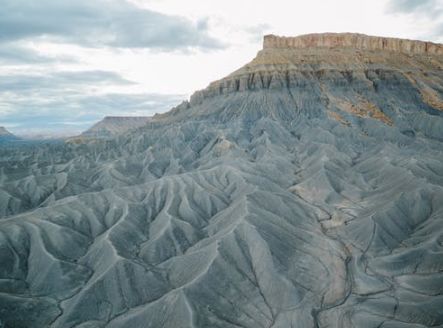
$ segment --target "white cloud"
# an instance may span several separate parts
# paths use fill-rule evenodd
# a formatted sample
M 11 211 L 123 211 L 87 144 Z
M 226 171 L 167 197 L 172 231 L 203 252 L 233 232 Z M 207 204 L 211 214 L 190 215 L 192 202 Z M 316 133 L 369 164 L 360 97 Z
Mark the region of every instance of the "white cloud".
M 82 0 L 70 1 L 48 0 L 39 0 L 38 3 L 26 0 L 3 0 L 0 15 L 0 42 L 44 38 L 55 42 L 60 41 L 75 43 L 89 47 L 100 47 L 104 46 L 130 48 L 184 49 L 191 47 L 206 49 L 221 48 L 221 43 L 208 34 L 207 27 L 202 20 L 193 21 L 179 15 L 170 15 L 139 7 L 130 2 L 123 0 Z
M 21 4 L 29 20 L 20 25 L 13 21 L 14 11 L 2 15 L 3 25 L 10 29 L 0 30 L 0 40 L 11 42 L 16 47 L 0 48 L 0 75 L 19 76 L 37 74 L 50 76 L 61 71 L 101 71 L 112 72 L 124 80 L 135 81 L 134 85 L 109 82 L 109 76 L 101 76 L 102 80 L 72 83 L 69 88 L 75 96 L 85 92 L 88 97 L 105 97 L 95 103 L 94 111 L 104 116 L 107 110 L 114 115 L 118 115 L 119 108 L 103 100 L 108 95 L 119 94 L 119 98 L 128 96 L 128 103 L 119 103 L 121 114 L 125 114 L 126 107 L 134 109 L 134 102 L 139 104 L 137 97 L 142 94 L 183 95 L 188 96 L 194 91 L 205 87 L 212 81 L 223 77 L 251 60 L 260 49 L 262 34 L 296 35 L 319 32 L 356 32 L 375 35 L 443 41 L 442 34 L 441 12 L 443 4 L 441 0 L 380 0 L 366 1 L 344 0 L 312 0 L 308 1 L 292 0 L 259 1 L 255 0 L 236 1 L 232 0 L 130 0 L 130 4 L 124 0 L 109 0 L 110 7 L 100 7 L 104 0 L 80 0 L 66 7 L 59 0 L 43 0 L 39 2 L 39 9 L 34 12 L 27 0 L 5 0 L 10 7 L 19 10 Z M 34 92 L 16 90 L 16 96 L 20 104 L 8 104 L 8 119 L 28 105 L 32 105 L 34 115 L 40 110 L 44 119 L 51 120 L 36 92 L 40 86 L 34 85 Z M 64 107 L 60 89 L 47 89 L 45 95 L 59 111 L 68 113 L 75 106 L 86 113 L 91 102 L 85 102 L 67 93 Z M 41 25 L 38 14 L 48 10 L 65 12 L 63 17 L 74 17 L 70 20 L 50 19 L 47 26 Z M 100 46 L 92 46 L 87 36 L 81 34 L 89 29 L 93 31 L 92 36 L 99 34 Z M 110 32 L 103 32 L 103 21 L 110 23 L 116 22 Z M 171 96 L 162 103 L 172 106 L 172 100 L 179 102 L 181 97 Z M 74 15 L 69 8 L 84 8 L 84 14 Z M 5 119 L 5 105 L 0 111 L 0 126 Z M 78 24 L 79 20 L 88 23 L 82 28 L 71 24 Z M 16 118 L 27 121 L 21 112 Z M 75 117 L 67 115 L 66 120 L 73 121 Z M 145 27 L 151 28 L 150 33 L 146 34 Z M 18 30 L 11 34 L 13 26 Z M 228 48 L 220 48 L 221 43 Z

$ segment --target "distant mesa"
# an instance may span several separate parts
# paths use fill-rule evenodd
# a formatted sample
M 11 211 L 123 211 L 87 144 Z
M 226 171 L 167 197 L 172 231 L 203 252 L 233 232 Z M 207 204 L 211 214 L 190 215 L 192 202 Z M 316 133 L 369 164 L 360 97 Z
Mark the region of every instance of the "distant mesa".
M 95 124 L 90 128 L 77 137 L 71 138 L 67 141 L 75 142 L 80 141 L 86 139 L 102 139 L 111 138 L 125 133 L 131 130 L 136 129 L 143 126 L 150 121 L 151 117 L 145 116 L 130 117 L 124 116 L 107 116 Z
M 353 99 L 351 105 L 344 95 L 334 96 L 337 86 L 329 90 L 324 87 L 326 82 L 341 80 L 343 85 L 350 83 L 354 86 L 359 81 L 374 91 L 390 76 L 395 75 L 405 83 L 410 83 L 426 105 L 436 110 L 443 111 L 443 98 L 438 86 L 439 80 L 433 75 L 443 69 L 443 45 L 431 42 L 364 35 L 352 33 L 323 33 L 288 37 L 269 35 L 264 36 L 263 47 L 252 61 L 222 79 L 212 82 L 207 88 L 195 92 L 186 106 L 196 106 L 213 97 L 246 92 L 259 92 L 263 90 L 306 90 L 305 86 L 315 86 L 330 106 L 358 116 L 378 119 L 387 124 L 393 123 L 388 117 L 384 117 L 374 105 L 366 99 Z M 300 95 L 295 95 L 295 99 L 300 99 Z M 301 106 L 306 111 L 308 106 Z
M 0 127 L 0 143 L 13 141 L 17 141 L 21 139 L 19 138 L 10 132 L 5 128 L 1 126 Z
M 107 116 L 102 120 L 95 124 L 89 129 L 82 133 L 82 136 L 91 137 L 110 137 L 118 135 L 126 132 L 130 130 L 138 128 L 144 125 L 149 121 L 151 117 L 144 117 L 146 116 L 137 117 L 111 116 Z

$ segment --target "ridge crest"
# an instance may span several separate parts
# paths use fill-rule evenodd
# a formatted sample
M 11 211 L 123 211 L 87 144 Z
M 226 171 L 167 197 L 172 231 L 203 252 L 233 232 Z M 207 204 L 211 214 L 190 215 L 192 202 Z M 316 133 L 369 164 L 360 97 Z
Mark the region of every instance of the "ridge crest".
M 263 49 L 283 49 L 326 48 L 334 48 L 338 47 L 349 48 L 354 48 L 364 50 L 384 50 L 404 53 L 409 54 L 430 54 L 443 55 L 443 44 L 439 44 L 430 42 L 414 40 L 386 37 L 371 36 L 363 34 L 353 33 L 320 33 L 316 34 L 309 34 L 292 37 L 278 36 L 272 34 L 264 36 L 263 45 Z

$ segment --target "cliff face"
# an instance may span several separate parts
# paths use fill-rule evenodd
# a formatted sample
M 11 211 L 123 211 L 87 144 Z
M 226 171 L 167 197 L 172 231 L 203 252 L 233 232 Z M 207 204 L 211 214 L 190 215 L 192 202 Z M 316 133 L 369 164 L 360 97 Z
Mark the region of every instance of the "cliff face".
M 196 92 L 191 98 L 190 103 L 180 106 L 174 113 L 179 118 L 188 115 L 208 115 L 207 108 L 202 104 L 232 96 L 241 102 L 243 98 L 280 95 L 280 101 L 289 106 L 294 103 L 298 111 L 284 115 L 295 115 L 299 112 L 303 115 L 310 116 L 327 115 L 344 124 L 357 123 L 358 118 L 367 118 L 381 121 L 385 124 L 394 125 L 403 130 L 416 129 L 432 137 L 443 138 L 443 131 L 435 122 L 442 122 L 442 114 L 426 116 L 424 112 L 443 112 L 443 56 L 441 52 L 443 46 L 425 42 L 366 36 L 357 34 L 314 34 L 292 38 L 265 36 L 264 47 L 252 61 L 223 79 L 211 83 L 206 89 Z M 247 106 L 248 115 L 258 115 L 262 107 L 257 105 L 256 109 Z M 224 110 L 223 119 L 238 115 L 236 111 Z M 413 108 L 423 108 L 421 114 L 410 109 Z M 283 99 L 282 94 L 287 95 L 287 99 Z M 275 109 L 276 116 L 280 110 Z
M 332 48 L 341 47 L 352 48 L 361 50 L 384 51 L 388 51 L 399 52 L 407 54 L 420 54 L 443 55 L 443 45 L 429 42 L 382 37 L 370 36 L 361 34 L 343 33 L 326 33 L 322 34 L 311 34 L 294 37 L 283 37 L 272 35 L 266 35 L 264 38 L 263 49 L 280 49 L 291 48 L 295 49 L 318 48 Z
M 218 81 L 211 83 L 208 88 L 197 92 L 191 97 L 191 103 L 196 104 L 205 98 L 234 92 L 264 89 L 292 88 L 305 84 L 309 81 L 315 82 L 319 78 L 324 81 L 329 80 L 336 80 L 340 75 L 345 79 L 359 78 L 364 83 L 373 83 L 374 78 L 378 79 L 380 75 L 395 74 L 407 79 L 411 73 L 423 83 L 417 83 L 423 86 L 430 82 L 430 77 L 443 70 L 443 45 L 427 42 L 369 36 L 349 33 L 341 34 L 325 33 L 327 34 L 313 34 L 295 37 L 279 37 L 271 35 L 265 36 L 263 48 L 252 61 L 228 76 Z M 426 88 L 419 87 L 422 93 L 427 94 Z M 443 108 L 437 104 L 438 109 Z

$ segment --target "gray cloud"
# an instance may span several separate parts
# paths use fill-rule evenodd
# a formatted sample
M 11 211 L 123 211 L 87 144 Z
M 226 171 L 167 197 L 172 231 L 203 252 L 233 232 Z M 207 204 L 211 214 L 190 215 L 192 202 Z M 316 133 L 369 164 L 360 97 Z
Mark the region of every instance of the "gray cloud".
M 207 21 L 203 20 L 195 23 L 185 18 L 178 16 L 172 16 L 140 8 L 125 0 L 82 0 L 70 1 L 48 0 L 31 1 L 27 0 L 3 0 L 0 15 L 0 42 L 37 38 L 46 38 L 93 47 L 107 46 L 129 48 L 183 49 L 194 47 L 205 49 L 211 49 L 223 47 L 221 43 L 209 35 Z
M 70 132 L 74 134 L 85 130 L 105 116 L 129 116 L 133 115 L 142 116 L 151 116 L 158 112 L 163 112 L 178 104 L 184 97 L 180 95 L 140 94 L 122 94 L 84 95 L 80 93 L 72 92 L 52 96 L 48 101 L 44 92 L 40 92 L 40 97 L 35 97 L 30 100 L 21 98 L 10 97 L 5 100 L 0 101 L 0 125 L 9 127 L 12 132 L 20 134 L 27 134 L 42 131 L 46 131 L 55 134 Z M 2 113 L 2 109 L 9 109 Z
M 0 64 L 11 65 L 24 64 L 33 65 L 37 64 L 42 65 L 52 64 L 61 62 L 66 64 L 77 63 L 79 62 L 72 56 L 64 55 L 60 55 L 55 57 L 46 55 L 38 52 L 29 47 L 22 42 L 18 41 L 19 42 L 10 42 L 0 43 Z
M 273 28 L 268 24 L 263 24 L 265 23 L 257 25 L 251 26 L 244 28 L 244 31 L 249 34 L 250 34 L 250 40 L 253 42 L 261 42 L 263 38 L 263 34 L 264 36 L 268 30 L 269 31 Z
M 434 0 L 391 0 L 388 5 L 388 10 L 392 12 L 409 13 L 418 11 L 422 11 L 428 8 L 432 8 L 436 6 L 436 1 Z
M 39 75 L 34 74 L 24 75 L 0 75 L 0 125 L 11 127 L 12 131 L 20 133 L 39 130 L 43 131 L 64 132 L 69 129 L 75 132 L 88 128 L 92 123 L 97 121 L 108 115 L 152 115 L 156 112 L 162 112 L 179 103 L 184 97 L 180 95 L 140 94 L 132 94 L 116 93 L 100 94 L 90 93 L 91 89 L 95 87 L 99 90 L 102 85 L 124 86 L 134 84 L 115 73 L 104 71 L 85 71 L 75 72 L 61 71 L 49 74 Z
M 116 73 L 107 71 L 93 70 L 95 71 L 61 71 L 53 73 L 21 75 L 17 74 L 13 75 L 0 75 L 0 94 L 7 92 L 19 92 L 22 97 L 36 90 L 48 90 L 52 94 L 58 91 L 65 92 L 67 87 L 73 87 L 80 90 L 83 86 L 90 87 L 107 84 L 120 85 L 127 85 L 135 83 L 125 79 Z
M 443 3 L 439 0 L 389 0 L 386 9 L 387 13 L 394 14 L 405 14 L 412 15 L 418 18 L 424 18 L 428 19 L 430 24 L 432 27 L 426 35 L 422 35 L 421 38 L 443 39 Z
M 440 0 L 389 0 L 387 7 L 387 12 L 389 13 L 412 14 L 425 16 L 433 18 L 440 18 L 443 13 L 443 7 Z
M 34 64 L 49 63 L 54 61 L 54 59 L 37 53 L 32 50 L 22 46 L 12 45 L 8 44 L 4 46 L 0 46 L 0 63 L 5 64 Z
M 52 56 L 35 51 L 30 45 L 57 42 L 74 44 L 83 47 L 105 47 L 109 54 L 118 50 L 114 48 L 145 48 L 163 51 L 179 50 L 185 53 L 194 48 L 209 50 L 223 47 L 222 43 L 210 36 L 208 19 L 204 19 L 194 22 L 183 17 L 168 15 L 140 8 L 126 0 L 79 0 L 71 1 L 49 0 L 3 0 L 1 4 L 0 17 L 0 64 L 6 68 L 0 67 L 0 125 L 8 126 L 14 132 L 47 130 L 55 132 L 70 129 L 84 130 L 92 124 L 107 115 L 150 115 L 170 109 L 185 97 L 178 95 L 139 94 L 105 94 L 105 87 L 112 86 L 120 87 L 127 92 L 134 83 L 113 72 L 97 70 L 77 71 L 59 71 L 60 67 L 68 68 L 71 63 L 79 64 L 75 57 L 61 56 Z M 24 64 L 28 66 L 17 70 L 6 66 Z M 26 67 L 26 73 L 9 74 L 11 72 L 23 72 Z

